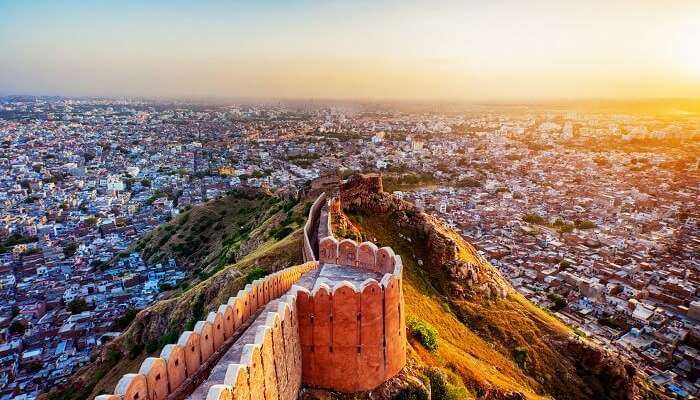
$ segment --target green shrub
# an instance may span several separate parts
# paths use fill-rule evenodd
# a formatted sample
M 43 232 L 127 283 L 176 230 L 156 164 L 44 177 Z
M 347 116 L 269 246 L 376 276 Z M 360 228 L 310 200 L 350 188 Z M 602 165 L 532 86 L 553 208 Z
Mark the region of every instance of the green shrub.
M 107 350 L 106 357 L 106 361 L 109 366 L 115 365 L 122 357 L 122 354 L 118 351 L 111 348 Z
M 449 373 L 436 367 L 428 369 L 425 374 L 428 379 L 430 384 L 431 400 L 461 400 L 469 398 L 468 392 L 459 376 L 453 373 Z
M 275 238 L 276 240 L 280 240 L 284 238 L 290 234 L 294 230 L 290 227 L 286 226 L 281 228 L 276 229 L 272 229 L 270 232 L 271 236 Z
M 529 349 L 525 346 L 519 346 L 513 349 L 513 357 L 515 361 L 521 368 L 525 369 L 527 365 L 527 361 L 529 352 Z
M 585 332 L 578 328 L 574 328 L 573 332 L 578 336 L 582 338 L 586 338 L 587 336 Z
M 154 353 L 159 350 L 159 342 L 156 340 L 151 340 L 147 342 L 146 347 L 146 352 L 150 354 Z
M 397 393 L 393 396 L 392 400 L 430 400 L 430 395 L 425 388 L 417 384 L 411 384 L 410 386 L 404 387 Z
M 92 306 L 85 301 L 84 299 L 80 298 L 76 298 L 68 303 L 66 309 L 73 314 L 78 314 L 92 309 Z
M 127 345 L 128 353 L 128 357 L 132 360 L 136 359 L 141 353 L 144 349 L 145 346 L 141 343 L 137 342 L 129 342 Z
M 268 275 L 269 273 L 268 271 L 263 268 L 259 267 L 257 267 L 247 273 L 246 278 L 246 283 L 251 283 L 256 280 L 264 277 Z
M 115 329 L 120 331 L 126 329 L 131 323 L 136 316 L 139 311 L 131 307 L 126 310 L 124 314 L 116 319 L 114 325 Z
M 547 296 L 549 300 L 553 302 L 554 303 L 552 307 L 550 308 L 554 311 L 558 311 L 566 307 L 567 303 L 566 299 L 560 295 L 556 293 L 549 293 Z
M 432 352 L 436 351 L 438 347 L 438 332 L 434 327 L 425 321 L 412 318 L 408 320 L 408 326 L 413 337 L 427 349 Z
M 178 334 L 176 330 L 171 330 L 170 332 L 162 336 L 161 337 L 159 341 L 159 345 L 161 348 L 168 344 L 172 344 L 176 343 L 178 338 Z

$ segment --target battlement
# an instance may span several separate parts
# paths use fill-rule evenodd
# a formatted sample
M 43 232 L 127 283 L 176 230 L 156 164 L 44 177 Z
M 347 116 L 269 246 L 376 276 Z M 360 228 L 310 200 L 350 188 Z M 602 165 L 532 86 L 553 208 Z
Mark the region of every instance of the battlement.
M 115 395 L 98 395 L 97 400 L 230 399 L 261 399 L 295 400 L 302 385 L 350 393 L 373 389 L 398 373 L 406 363 L 405 313 L 402 290 L 402 259 L 387 247 L 379 248 L 371 242 L 357 243 L 351 240 L 338 240 L 332 236 L 328 203 L 324 193 L 312 205 L 304 231 L 302 254 L 307 263 L 282 270 L 250 284 L 189 331 L 182 332 L 177 344 L 166 345 L 159 357 L 149 357 L 143 363 L 138 373 L 124 375 L 115 388 Z
M 148 357 L 142 364 L 138 373 L 130 373 L 123 376 L 118 383 L 113 394 L 96 396 L 96 400 L 159 400 L 173 398 L 184 398 L 187 391 L 196 385 L 196 381 L 204 377 L 212 366 L 224 356 L 226 349 L 243 339 L 254 321 L 267 309 L 271 301 L 283 295 L 306 273 L 318 267 L 317 262 L 310 262 L 277 272 L 255 281 L 239 291 L 237 295 L 218 307 L 217 311 L 209 313 L 206 320 L 197 322 L 193 330 L 182 332 L 176 344 L 166 345 L 162 350 L 159 357 Z M 288 325 L 295 326 L 297 322 L 290 322 L 291 315 L 287 315 L 284 307 L 275 302 L 278 311 L 283 311 L 277 318 L 286 321 Z M 289 301 L 291 313 L 297 308 L 293 301 Z

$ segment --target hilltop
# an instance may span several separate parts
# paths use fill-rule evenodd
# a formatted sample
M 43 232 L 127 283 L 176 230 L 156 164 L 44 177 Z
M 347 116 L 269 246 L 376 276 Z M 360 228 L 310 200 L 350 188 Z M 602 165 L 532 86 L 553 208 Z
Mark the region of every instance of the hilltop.
M 409 342 L 409 366 L 403 379 L 424 388 L 435 386 L 435 373 L 448 377 L 448 388 L 457 394 L 441 398 L 518 399 L 641 399 L 664 398 L 648 388 L 645 381 L 631 364 L 592 344 L 549 312 L 536 306 L 514 291 L 497 270 L 479 255 L 471 244 L 435 218 L 421 212 L 412 204 L 397 199 L 382 191 L 381 177 L 353 177 L 340 190 L 342 214 L 332 222 L 335 235 L 374 241 L 381 246 L 390 246 L 402 257 L 404 268 L 404 293 L 408 320 L 413 321 L 414 333 Z M 425 340 L 425 330 L 437 333 L 433 341 Z M 417 394 L 406 392 L 406 398 L 422 398 Z M 462 386 L 467 392 L 458 392 Z
M 665 398 L 651 390 L 633 365 L 590 343 L 548 311 L 537 307 L 513 290 L 500 273 L 477 253 L 473 246 L 439 220 L 420 211 L 414 205 L 397 199 L 383 191 L 381 177 L 355 176 L 342 185 L 336 197 L 341 201 L 331 206 L 331 227 L 336 237 L 374 241 L 378 246 L 391 246 L 404 261 L 403 287 L 409 331 L 408 364 L 401 373 L 371 392 L 348 395 L 306 389 L 301 396 L 305 399 L 411 399 L 454 400 L 467 398 L 495 400 L 586 399 L 635 400 Z M 209 250 L 196 249 L 201 259 L 189 254 L 180 254 L 192 273 L 191 285 L 175 289 L 164 299 L 125 321 L 122 335 L 105 346 L 93 362 L 74 376 L 68 390 L 52 393 L 52 399 L 90 398 L 111 389 L 123 374 L 135 370 L 147 356 L 156 354 L 164 344 L 174 342 L 181 331 L 188 329 L 253 278 L 301 262 L 302 233 L 300 227 L 308 213 L 309 201 L 285 202 L 263 193 L 222 199 L 197 206 L 160 228 L 137 245 L 150 257 L 177 256 L 178 243 L 188 243 L 188 235 L 201 229 L 196 238 Z M 236 217 L 244 208 L 249 210 L 245 219 Z M 232 263 L 220 263 L 224 256 L 232 255 Z M 204 219 L 219 227 L 201 226 Z
M 68 384 L 49 393 L 46 397 L 50 399 L 86 399 L 111 390 L 122 375 L 136 369 L 146 357 L 156 355 L 165 344 L 174 343 L 183 330 L 192 329 L 193 325 L 252 280 L 278 270 L 301 263 L 302 225 L 308 212 L 309 202 L 293 200 L 284 201 L 268 192 L 254 190 L 231 192 L 225 197 L 195 206 L 158 228 L 138 242 L 135 247 L 141 250 L 152 263 L 173 256 L 191 275 L 187 281 L 165 293 L 163 299 L 143 310 L 130 312 L 115 322 L 115 329 L 122 331 L 121 335 L 101 348 L 90 364 L 75 373 Z M 180 251 L 180 245 L 194 242 L 199 244 L 188 253 Z

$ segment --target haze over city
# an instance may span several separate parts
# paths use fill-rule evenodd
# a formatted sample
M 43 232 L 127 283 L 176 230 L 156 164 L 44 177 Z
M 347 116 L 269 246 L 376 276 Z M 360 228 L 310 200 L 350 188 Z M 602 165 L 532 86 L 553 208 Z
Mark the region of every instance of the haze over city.
M 472 100 L 697 97 L 700 90 L 700 2 L 693 0 L 650 1 L 627 0 L 609 1 L 501 0 L 497 1 L 383 2 L 362 1 L 358 2 L 264 1 L 260 2 L 186 1 L 4 1 L 0 1 L 0 94 L 178 97 L 239 97 L 343 99 L 465 99 Z
M 266 1 L 0 0 L 0 400 L 700 400 L 700 0 Z

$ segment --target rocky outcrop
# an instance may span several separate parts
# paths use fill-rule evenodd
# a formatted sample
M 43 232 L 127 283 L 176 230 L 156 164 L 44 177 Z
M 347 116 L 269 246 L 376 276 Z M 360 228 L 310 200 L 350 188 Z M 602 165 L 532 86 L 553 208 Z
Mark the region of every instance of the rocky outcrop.
M 418 210 L 414 205 L 382 191 L 383 186 L 380 175 L 356 175 L 349 178 L 341 187 L 338 198 L 344 209 L 370 214 L 387 214 L 400 228 L 408 236 L 423 244 L 425 259 L 421 259 L 427 268 L 445 275 L 444 281 L 453 297 L 465 299 L 477 296 L 504 298 L 511 289 L 500 273 L 479 256 L 475 249 L 467 242 L 439 220 Z
M 589 377 L 588 381 L 598 383 L 597 387 L 591 385 L 591 389 L 599 396 L 605 395 L 609 400 L 634 400 L 640 398 L 640 391 L 637 382 L 640 378 L 635 367 L 628 362 L 623 361 L 620 357 L 600 347 L 592 345 L 577 338 L 571 338 L 566 344 L 566 353 L 575 364 L 579 375 Z
M 357 175 L 352 177 L 343 184 L 338 196 L 345 211 L 367 216 L 374 214 L 383 215 L 393 229 L 398 228 L 396 234 L 409 243 L 403 251 L 412 252 L 420 269 L 427 272 L 431 283 L 452 300 L 465 300 L 471 304 L 483 304 L 482 300 L 495 297 L 504 298 L 513 290 L 503 276 L 476 252 L 475 248 L 439 220 L 418 210 L 413 204 L 398 199 L 382 190 L 381 177 Z M 558 398 L 587 398 L 621 400 L 636 400 L 650 398 L 642 377 L 633 365 L 611 352 L 579 338 L 571 333 L 567 334 L 546 329 L 540 330 L 549 332 L 548 345 L 556 352 L 552 356 L 561 357 L 558 364 L 563 367 L 570 365 L 575 376 L 561 377 L 561 379 L 570 381 L 572 393 L 567 397 L 566 384 L 546 385 L 548 391 L 556 393 Z M 480 398 L 492 400 L 525 399 L 524 393 L 486 386 L 472 388 Z M 531 369 L 530 374 L 545 373 L 543 368 L 539 370 Z M 489 340 L 499 342 L 498 337 L 489 336 Z

